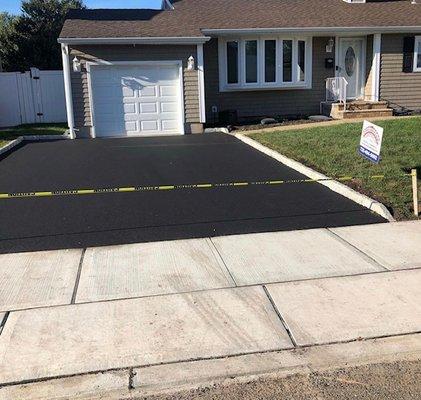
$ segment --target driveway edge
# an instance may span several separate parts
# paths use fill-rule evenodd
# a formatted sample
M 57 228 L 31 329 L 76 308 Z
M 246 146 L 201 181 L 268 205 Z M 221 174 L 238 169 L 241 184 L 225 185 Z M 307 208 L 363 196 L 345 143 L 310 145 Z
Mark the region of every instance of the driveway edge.
M 1 155 L 9 151 L 20 144 L 24 139 L 22 138 L 24 137 L 18 137 L 18 138 L 12 141 L 4 146 L 0 148 L 0 155 Z
M 20 144 L 24 141 L 29 141 L 54 140 L 61 140 L 70 139 L 70 136 L 66 134 L 61 134 L 63 135 L 28 135 L 20 136 L 4 146 L 0 148 L 0 155 L 4 154 L 4 153 L 8 152 Z
M 340 182 L 333 180 L 328 181 L 320 181 L 319 183 L 327 187 L 333 191 L 365 207 L 381 216 L 390 222 L 395 222 L 395 220 L 385 205 L 369 197 L 354 190 Z M 329 177 L 310 168 L 271 149 L 250 138 L 243 134 L 238 133 L 233 135 L 233 136 L 261 152 L 271 157 L 311 179 L 323 180 L 324 179 L 329 179 Z

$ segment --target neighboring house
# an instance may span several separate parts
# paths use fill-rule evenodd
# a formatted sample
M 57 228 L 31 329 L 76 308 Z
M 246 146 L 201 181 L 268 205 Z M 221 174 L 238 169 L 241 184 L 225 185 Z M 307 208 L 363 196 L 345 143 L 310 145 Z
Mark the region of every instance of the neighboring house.
M 162 10 L 83 10 L 70 12 L 59 39 L 62 46 L 69 126 L 73 135 L 83 137 L 126 136 L 150 134 L 202 133 L 204 124 L 221 123 L 231 118 L 254 119 L 266 116 L 277 116 L 318 114 L 327 95 L 330 100 L 345 100 L 345 79 L 348 110 L 364 109 L 363 116 L 391 114 L 389 107 L 401 110 L 416 110 L 421 108 L 421 4 L 414 4 L 409 0 L 359 1 L 329 0 L 211 0 L 164 0 Z

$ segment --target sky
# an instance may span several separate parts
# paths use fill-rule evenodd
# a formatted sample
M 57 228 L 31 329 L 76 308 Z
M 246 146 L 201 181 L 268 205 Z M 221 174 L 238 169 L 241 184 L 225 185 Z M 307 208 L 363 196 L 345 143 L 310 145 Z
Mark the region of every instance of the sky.
M 161 4 L 161 0 L 99 0 L 84 0 L 85 5 L 89 8 L 159 8 Z M 21 0 L 0 0 L 0 13 L 5 11 L 14 14 L 20 14 L 20 8 Z

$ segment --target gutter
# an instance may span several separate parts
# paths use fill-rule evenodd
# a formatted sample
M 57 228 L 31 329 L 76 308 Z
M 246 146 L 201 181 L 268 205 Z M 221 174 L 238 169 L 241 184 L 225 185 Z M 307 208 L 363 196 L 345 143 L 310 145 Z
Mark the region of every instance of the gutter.
M 68 45 L 113 44 L 137 44 L 162 45 L 166 44 L 183 45 L 192 45 L 203 44 L 209 41 L 212 36 L 260 34 L 265 34 L 286 33 L 291 34 L 298 33 L 309 33 L 316 36 L 329 34 L 334 35 L 338 33 L 354 33 L 365 34 L 388 33 L 414 33 L 421 32 L 421 26 L 398 26 L 394 27 L 388 26 L 381 27 L 377 26 L 375 27 L 293 27 L 271 28 L 253 28 L 231 29 L 202 29 L 202 33 L 207 36 L 189 37 L 122 37 L 76 38 L 59 38 L 57 43 Z
M 96 38 L 59 38 L 57 42 L 66 45 L 99 44 L 173 44 L 180 45 L 195 44 L 193 45 L 202 44 L 207 42 L 212 38 L 204 36 L 198 37 L 126 37 L 112 38 L 108 37 Z
M 367 34 L 384 33 L 412 33 L 421 32 L 421 26 L 372 26 L 350 27 L 342 27 L 293 27 L 271 28 L 257 28 L 235 29 L 202 29 L 202 32 L 206 35 L 218 36 L 231 35 L 265 34 L 282 33 L 287 33 L 291 34 L 298 33 L 310 33 L 315 35 L 320 34 L 329 34 L 333 35 L 337 33 L 363 33 Z

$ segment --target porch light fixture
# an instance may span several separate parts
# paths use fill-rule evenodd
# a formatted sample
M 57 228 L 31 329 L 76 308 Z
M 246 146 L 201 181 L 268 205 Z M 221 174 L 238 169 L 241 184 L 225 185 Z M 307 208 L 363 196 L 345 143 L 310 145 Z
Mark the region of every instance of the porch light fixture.
M 332 53 L 333 51 L 334 46 L 335 42 L 333 38 L 331 37 L 328 42 L 326 46 L 326 53 Z
M 195 69 L 195 60 L 193 56 L 190 56 L 188 59 L 187 70 L 191 71 Z
M 80 60 L 76 57 L 74 57 L 73 62 L 73 71 L 76 72 L 81 72 L 81 64 Z

